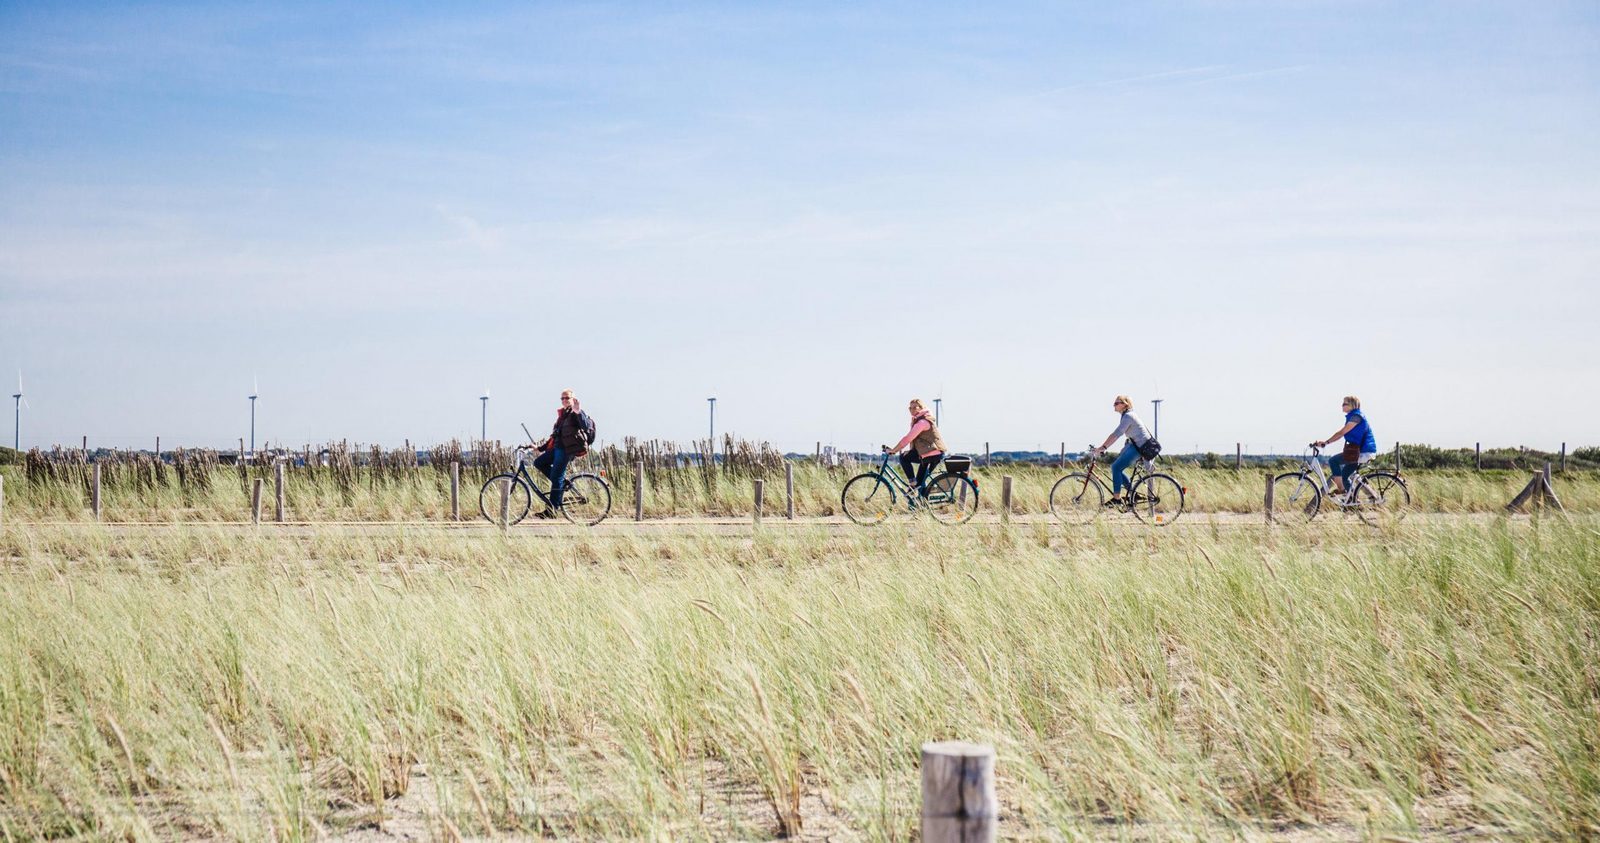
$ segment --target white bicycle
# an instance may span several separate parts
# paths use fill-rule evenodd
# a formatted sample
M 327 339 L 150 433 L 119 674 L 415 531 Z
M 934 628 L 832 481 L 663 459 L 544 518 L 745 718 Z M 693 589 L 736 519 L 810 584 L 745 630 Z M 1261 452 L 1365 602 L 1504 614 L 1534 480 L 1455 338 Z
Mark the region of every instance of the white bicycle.
M 1342 494 L 1333 490 L 1317 445 L 1311 444 L 1303 467 L 1298 471 L 1277 475 L 1272 482 L 1272 507 L 1275 518 L 1279 512 L 1309 521 L 1317 516 L 1325 500 L 1348 514 L 1354 513 L 1368 524 L 1382 525 L 1399 521 L 1411 507 L 1411 501 L 1407 485 L 1398 473 L 1385 469 L 1363 471 L 1360 465 L 1346 480 L 1346 491 Z

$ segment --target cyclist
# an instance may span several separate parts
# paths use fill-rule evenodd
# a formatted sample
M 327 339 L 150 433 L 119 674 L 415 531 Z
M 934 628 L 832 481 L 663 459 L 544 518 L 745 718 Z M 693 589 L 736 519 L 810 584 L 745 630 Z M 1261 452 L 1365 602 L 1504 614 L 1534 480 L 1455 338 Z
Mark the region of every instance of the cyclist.
M 1132 401 L 1127 395 L 1117 395 L 1113 403 L 1113 409 L 1120 414 L 1119 424 L 1100 446 L 1092 451 L 1091 458 L 1095 458 L 1104 453 L 1119 436 L 1126 436 L 1128 441 L 1112 464 L 1113 484 L 1113 496 L 1106 502 L 1107 506 L 1121 505 L 1124 501 L 1123 490 L 1130 485 L 1126 471 L 1140 455 L 1139 448 L 1152 438 L 1142 423 L 1132 412 Z
M 551 435 L 538 449 L 540 453 L 532 464 L 550 480 L 551 490 L 549 495 L 550 507 L 537 515 L 542 518 L 554 518 L 555 510 L 561 506 L 563 491 L 563 476 L 569 464 L 587 453 L 594 424 L 581 409 L 580 403 L 570 388 L 560 393 L 561 406 L 558 411 Z
M 911 425 L 907 434 L 894 446 L 883 446 L 886 453 L 894 454 L 906 449 L 900 457 L 902 468 L 915 493 L 922 497 L 926 495 L 924 484 L 930 472 L 944 458 L 946 446 L 940 435 L 932 413 L 920 398 L 913 398 L 908 407 L 911 418 Z
M 1319 448 L 1342 436 L 1345 443 L 1341 454 L 1330 456 L 1327 461 L 1336 495 L 1344 495 L 1347 479 L 1358 467 L 1374 458 L 1378 450 L 1374 434 L 1366 418 L 1360 408 L 1361 404 L 1358 396 L 1348 395 L 1342 399 L 1342 408 L 1345 413 L 1345 424 L 1327 439 L 1314 443 Z

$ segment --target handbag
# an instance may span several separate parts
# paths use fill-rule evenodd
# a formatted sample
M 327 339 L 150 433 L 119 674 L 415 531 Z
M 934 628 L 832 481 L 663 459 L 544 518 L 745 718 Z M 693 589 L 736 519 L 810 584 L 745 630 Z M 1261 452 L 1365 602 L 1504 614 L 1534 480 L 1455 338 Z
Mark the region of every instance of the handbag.
M 1349 465 L 1356 464 L 1360 457 L 1360 443 L 1346 443 L 1343 447 L 1341 454 L 1341 459 L 1343 463 Z
M 1146 460 L 1153 460 L 1161 453 L 1162 445 L 1153 437 L 1147 439 L 1143 445 L 1136 446 L 1141 457 Z

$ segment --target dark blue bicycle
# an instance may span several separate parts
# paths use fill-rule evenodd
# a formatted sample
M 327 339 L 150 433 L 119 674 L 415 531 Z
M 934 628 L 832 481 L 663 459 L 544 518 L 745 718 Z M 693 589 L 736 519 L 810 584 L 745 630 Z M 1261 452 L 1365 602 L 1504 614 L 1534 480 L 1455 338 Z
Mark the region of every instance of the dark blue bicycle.
M 966 456 L 949 456 L 943 462 L 945 470 L 928 481 L 926 493 L 920 494 L 895 470 L 890 467 L 890 455 L 886 451 L 876 471 L 857 475 L 845 484 L 841 497 L 841 507 L 848 518 L 857 524 L 872 525 L 883 522 L 903 499 L 907 511 L 925 512 L 943 523 L 956 524 L 965 523 L 976 513 L 979 502 L 978 485 L 968 475 L 972 460 Z

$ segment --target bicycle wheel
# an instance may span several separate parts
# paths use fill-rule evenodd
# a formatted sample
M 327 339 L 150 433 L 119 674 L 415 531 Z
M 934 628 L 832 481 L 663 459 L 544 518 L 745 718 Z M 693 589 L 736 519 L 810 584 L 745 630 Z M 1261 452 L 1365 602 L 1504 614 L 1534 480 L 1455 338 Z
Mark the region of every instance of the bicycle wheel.
M 611 502 L 609 486 L 603 478 L 591 473 L 583 473 L 568 477 L 564 480 L 561 513 L 569 521 L 586 526 L 596 524 L 605 519 L 609 513 Z
M 1063 523 L 1074 524 L 1086 524 L 1092 522 L 1103 512 L 1106 498 L 1106 488 L 1096 479 L 1083 472 L 1075 472 L 1058 479 L 1051 489 L 1049 496 L 1049 507 L 1052 514 Z
M 892 485 L 876 474 L 861 474 L 847 482 L 841 494 L 841 507 L 849 519 L 857 524 L 872 525 L 880 523 L 886 519 L 895 505 L 896 497 Z
M 1141 520 L 1156 526 L 1166 526 L 1174 522 L 1182 513 L 1184 501 L 1184 489 L 1173 477 L 1163 474 L 1150 474 L 1136 479 L 1129 490 L 1131 511 Z
M 979 493 L 975 484 L 966 476 L 944 473 L 930 481 L 926 497 L 923 502 L 927 510 L 935 519 L 948 524 L 961 524 L 971 519 L 978 509 Z
M 1272 481 L 1273 498 L 1272 515 L 1274 519 L 1289 522 L 1309 521 L 1317 515 L 1320 509 L 1322 494 L 1317 484 L 1309 472 L 1279 474 Z
M 1404 518 L 1410 507 L 1410 495 L 1405 483 L 1398 475 L 1388 472 L 1377 472 L 1362 476 L 1354 489 L 1353 502 L 1350 506 L 1364 522 L 1376 526 L 1385 526 L 1396 523 Z
M 506 497 L 505 526 L 515 525 L 525 518 L 531 508 L 533 497 L 532 492 L 524 481 L 510 474 L 499 474 L 488 479 L 481 488 L 479 499 L 481 515 L 493 524 L 501 524 L 502 486 L 508 482 L 510 487 Z

